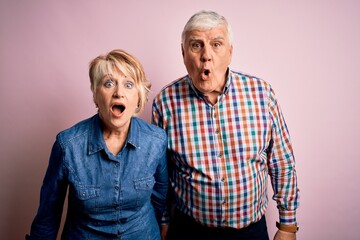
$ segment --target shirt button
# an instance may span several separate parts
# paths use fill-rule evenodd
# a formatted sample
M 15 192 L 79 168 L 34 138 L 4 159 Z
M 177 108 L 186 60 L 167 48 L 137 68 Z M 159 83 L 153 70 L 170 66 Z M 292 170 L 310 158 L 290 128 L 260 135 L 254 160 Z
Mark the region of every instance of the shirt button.
M 115 190 L 119 190 L 119 186 L 115 186 Z

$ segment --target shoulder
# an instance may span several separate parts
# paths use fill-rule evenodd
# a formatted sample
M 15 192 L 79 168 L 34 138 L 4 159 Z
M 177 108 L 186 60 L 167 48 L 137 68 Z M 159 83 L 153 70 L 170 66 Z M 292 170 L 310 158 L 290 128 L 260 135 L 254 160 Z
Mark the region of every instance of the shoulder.
M 243 82 L 251 82 L 260 84 L 266 86 L 270 86 L 270 84 L 268 82 L 261 78 L 254 75 L 253 75 L 246 73 L 232 70 L 231 72 L 232 76 L 236 79 L 238 79 Z
M 181 102 L 185 99 L 189 97 L 193 96 L 193 91 L 191 91 L 191 86 L 189 78 L 187 74 L 186 76 L 181 77 L 162 88 L 160 92 L 156 95 L 153 101 L 153 107 L 158 108 L 163 108 L 164 110 L 177 102 Z
M 230 71 L 233 81 L 235 85 L 239 85 L 240 88 L 244 90 L 245 89 L 254 90 L 262 92 L 266 92 L 267 94 L 271 94 L 271 92 L 273 92 L 271 84 L 265 80 L 259 77 L 247 73 L 231 70 L 233 71 Z
M 188 75 L 181 77 L 171 82 L 163 87 L 160 91 L 158 95 L 160 95 L 166 93 L 170 91 L 174 91 L 174 90 L 183 88 L 183 87 L 188 85 Z
M 57 134 L 57 142 L 58 140 L 61 145 L 67 144 L 65 143 L 71 142 L 80 138 L 84 137 L 84 136 L 89 134 L 89 132 L 94 124 L 95 124 L 97 115 L 95 115 L 87 119 L 81 121 L 66 129 L 62 131 Z
M 143 136 L 145 135 L 154 139 L 157 139 L 161 141 L 167 141 L 167 135 L 164 129 L 149 123 L 137 117 L 133 117 L 132 120 L 132 124 L 134 124 L 140 134 L 141 137 L 141 135 Z

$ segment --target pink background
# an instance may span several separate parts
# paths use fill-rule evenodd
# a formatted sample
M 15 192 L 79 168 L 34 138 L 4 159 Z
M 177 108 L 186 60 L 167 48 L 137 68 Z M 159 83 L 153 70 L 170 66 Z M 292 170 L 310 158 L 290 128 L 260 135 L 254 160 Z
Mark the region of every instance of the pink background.
M 232 68 L 259 76 L 272 84 L 275 89 L 285 115 L 294 146 L 301 194 L 301 205 L 298 211 L 298 219 L 301 228 L 297 239 L 360 239 L 359 225 L 360 201 L 359 181 L 360 159 L 359 143 L 360 127 L 360 76 L 359 72 L 360 54 L 360 1 L 343 0 L 293 1 L 198 0 L 166 1 L 100 1 L 92 0 L 64 1 L 38 0 L 28 1 L 1 0 L 0 5 L 0 120 L 0 233 L 1 239 L 22 239 L 29 228 L 38 206 L 40 188 L 51 147 L 57 133 L 96 112 L 92 99 L 87 72 L 89 61 L 97 55 L 116 48 L 122 48 L 132 53 L 141 60 L 153 85 L 150 101 L 164 85 L 186 73 L 182 60 L 180 48 L 180 35 L 185 23 L 194 12 L 204 9 L 215 10 L 227 17 L 233 28 L 235 37 Z M 272 200 L 267 213 L 269 232 L 273 236 L 277 215 L 275 204 Z M 150 102 L 141 117 L 150 121 Z

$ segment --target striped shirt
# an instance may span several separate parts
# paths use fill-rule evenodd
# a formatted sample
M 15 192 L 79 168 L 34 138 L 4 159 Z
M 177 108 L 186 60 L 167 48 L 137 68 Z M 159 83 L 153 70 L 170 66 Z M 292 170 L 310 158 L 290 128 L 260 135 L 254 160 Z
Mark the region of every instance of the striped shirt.
M 222 227 L 243 228 L 259 220 L 264 214 L 268 203 L 267 190 L 267 178 L 270 177 L 274 192 L 273 198 L 277 203 L 279 211 L 279 222 L 285 224 L 295 224 L 299 197 L 298 192 L 294 158 L 288 130 L 273 90 L 269 84 L 262 79 L 229 70 L 223 93 L 219 95 L 217 103 L 213 106 L 203 94 L 196 89 L 188 76 L 179 79 L 164 87 L 153 101 L 152 118 L 153 123 L 165 129 L 168 135 L 168 147 L 170 174 L 170 180 L 172 187 L 175 206 L 181 211 L 197 220 L 201 224 L 212 227 Z

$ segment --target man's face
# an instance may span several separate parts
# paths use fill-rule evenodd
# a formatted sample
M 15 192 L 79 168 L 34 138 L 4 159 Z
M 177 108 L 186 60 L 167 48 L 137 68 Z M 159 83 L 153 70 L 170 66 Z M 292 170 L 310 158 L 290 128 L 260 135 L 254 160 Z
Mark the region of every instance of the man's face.
M 193 30 L 186 33 L 185 41 L 182 46 L 182 50 L 184 63 L 195 87 L 200 91 L 206 95 L 217 95 L 222 92 L 226 79 L 226 71 L 231 61 L 232 53 L 232 46 L 229 41 L 226 26 L 219 26 L 208 30 Z

